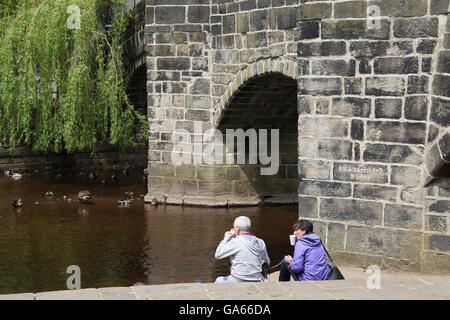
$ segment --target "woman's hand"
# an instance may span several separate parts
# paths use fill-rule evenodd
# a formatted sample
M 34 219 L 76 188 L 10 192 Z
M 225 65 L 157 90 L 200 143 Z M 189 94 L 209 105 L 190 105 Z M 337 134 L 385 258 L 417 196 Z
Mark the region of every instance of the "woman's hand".
M 293 259 L 292 256 L 289 255 L 284 257 L 286 258 L 284 259 L 286 263 L 290 263 Z

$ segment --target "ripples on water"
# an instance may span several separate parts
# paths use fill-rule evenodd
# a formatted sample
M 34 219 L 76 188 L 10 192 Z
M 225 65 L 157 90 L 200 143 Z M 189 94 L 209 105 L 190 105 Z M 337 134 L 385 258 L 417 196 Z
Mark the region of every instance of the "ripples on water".
M 147 190 L 140 173 L 133 172 L 128 176 L 122 173 L 117 174 L 119 183 L 105 185 L 99 183 L 103 178 L 98 176 L 94 181 L 88 179 L 87 174 L 69 173 L 62 176 L 33 174 L 16 181 L 1 174 L 0 179 L 0 293 L 37 292 L 66 289 L 67 274 L 66 270 L 69 265 L 78 265 L 81 270 L 81 288 L 93 288 L 132 285 L 136 283 L 155 284 L 202 281 L 211 283 L 217 276 L 229 274 L 229 259 L 214 260 L 214 252 L 225 231 L 231 229 L 235 216 L 246 215 L 252 219 L 252 232 L 265 241 L 273 265 L 279 262 L 284 254 L 292 254 L 292 248 L 289 244 L 288 236 L 292 231 L 291 226 L 297 218 L 297 207 L 204 208 L 169 206 L 154 207 L 144 203 L 143 197 Z M 77 199 L 78 190 L 89 189 L 94 197 L 92 204 L 80 204 Z M 127 197 L 126 192 L 133 192 L 135 200 L 127 207 L 119 206 L 117 201 Z M 20 197 L 24 203 L 22 208 L 14 208 L 10 202 Z M 46 191 L 54 191 L 54 197 L 45 197 Z

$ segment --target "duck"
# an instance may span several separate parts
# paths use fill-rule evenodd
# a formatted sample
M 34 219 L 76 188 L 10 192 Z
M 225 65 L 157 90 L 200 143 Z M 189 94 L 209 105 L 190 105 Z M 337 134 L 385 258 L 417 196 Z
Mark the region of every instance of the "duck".
M 22 207 L 23 204 L 21 199 L 13 199 L 12 201 L 12 205 L 15 207 Z
M 54 195 L 55 194 L 51 191 L 47 191 L 45 195 L 48 197 L 53 197 Z
M 78 200 L 81 202 L 87 202 L 87 200 L 92 199 L 92 195 L 90 191 L 86 190 L 83 190 L 78 193 Z
M 24 176 L 22 174 L 18 173 L 12 173 L 11 177 L 14 179 L 20 179 Z
M 125 199 L 119 200 L 118 203 L 120 205 L 129 205 L 131 201 L 131 200 L 127 198 Z

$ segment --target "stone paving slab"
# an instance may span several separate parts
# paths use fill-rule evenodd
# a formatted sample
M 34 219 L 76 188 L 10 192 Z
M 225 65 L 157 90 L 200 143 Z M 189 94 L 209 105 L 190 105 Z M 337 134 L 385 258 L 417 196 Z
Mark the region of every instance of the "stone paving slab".
M 103 300 L 137 300 L 137 296 L 135 292 L 132 287 L 112 287 L 110 288 L 102 288 L 98 289 L 100 293 Z
M 137 296 L 141 300 L 185 300 L 189 299 L 196 300 L 207 300 L 211 299 L 205 292 L 204 288 L 200 284 L 196 283 L 186 283 L 181 284 L 153 285 L 140 286 L 136 286 L 132 287 Z
M 39 293 L 35 294 L 35 299 L 38 300 L 101 300 L 101 295 L 97 289 L 82 289 L 78 290 L 67 290 L 47 292 Z
M 197 283 L 187 283 L 104 288 L 94 289 L 68 290 L 49 292 L 0 295 L 0 300 L 137 300 L 254 300 L 381 300 L 450 300 L 450 275 L 439 275 L 389 272 L 381 271 L 381 289 L 368 289 L 367 284 L 368 275 L 363 268 L 341 268 L 346 280 L 325 281 L 287 282 L 278 282 L 278 272 L 272 273 L 268 282 L 237 283 L 231 284 Z
M 0 300 L 34 300 L 34 295 L 31 293 L 21 293 L 19 294 L 12 294 L 0 295 Z

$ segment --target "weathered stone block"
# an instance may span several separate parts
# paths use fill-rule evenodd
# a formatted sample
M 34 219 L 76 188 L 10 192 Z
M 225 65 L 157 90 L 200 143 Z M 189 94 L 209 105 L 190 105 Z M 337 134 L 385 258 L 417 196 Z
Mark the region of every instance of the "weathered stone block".
M 276 12 L 277 16 L 277 25 L 278 29 L 292 29 L 296 27 L 297 19 L 297 12 L 295 7 L 288 7 L 284 8 L 278 8 Z
M 450 76 L 441 74 L 436 74 L 433 78 L 432 89 L 433 87 L 433 94 L 436 95 L 441 96 L 450 97 Z
M 319 158 L 334 160 L 352 160 L 353 154 L 352 155 L 353 144 L 352 142 L 345 140 L 320 139 L 318 142 L 318 154 Z
M 427 76 L 408 76 L 408 82 L 407 93 L 410 94 L 425 94 L 429 93 L 428 86 L 429 81 L 429 77 Z
M 236 32 L 239 33 L 247 33 L 249 30 L 249 13 L 238 13 L 236 16 Z
M 440 125 L 446 127 L 450 122 L 450 101 L 448 100 L 443 99 L 435 97 L 432 98 L 431 110 L 431 114 L 430 116 L 431 120 Z
M 330 199 L 322 198 L 320 205 L 320 216 L 322 219 L 336 221 L 349 221 L 371 225 L 381 225 L 382 209 L 382 204 L 372 201 L 368 201 L 345 199 Z
M 366 95 L 387 96 L 403 96 L 405 91 L 405 81 L 403 78 L 395 77 L 370 77 L 366 79 Z
M 432 57 L 424 57 L 426 58 L 422 58 L 422 72 L 431 73 L 432 63 Z
M 307 218 L 314 218 L 318 217 L 318 203 L 317 198 L 313 197 L 311 197 L 299 196 L 298 200 L 299 206 L 299 216 Z
M 362 92 L 362 79 L 360 78 L 348 78 L 344 79 L 344 91 L 346 95 L 360 95 Z
M 297 99 L 297 110 L 298 114 L 311 114 L 311 113 L 313 106 L 313 101 L 311 97 L 309 96 L 298 96 Z
M 437 43 L 437 41 L 432 39 L 420 39 L 417 46 L 417 53 L 426 54 L 433 54 Z
M 450 252 L 450 235 L 429 234 L 427 234 L 425 238 L 426 239 L 425 243 L 427 248 L 430 250 L 435 250 L 445 252 Z
M 387 51 L 391 45 L 388 41 L 352 41 L 350 44 L 350 52 L 352 56 L 359 58 L 364 57 L 368 57 L 383 56 L 387 55 Z
M 175 6 L 156 6 L 155 11 L 155 22 L 158 24 L 166 24 L 185 23 L 186 17 L 186 7 L 182 6 L 179 7 Z
M 256 9 L 256 0 L 245 0 L 240 2 L 240 11 L 246 11 Z
M 234 33 L 236 29 L 235 28 L 236 24 L 235 20 L 235 16 L 236 15 L 233 14 L 229 15 L 223 16 L 223 22 L 222 24 L 223 34 Z
M 297 25 L 296 34 L 296 41 L 300 40 L 311 39 L 319 38 L 319 28 L 320 26 L 318 22 L 314 22 L 304 21 L 303 22 L 299 22 Z
M 298 75 L 309 75 L 310 73 L 310 61 L 307 59 L 297 59 L 298 71 Z
M 362 74 L 370 74 L 372 73 L 372 69 L 371 62 L 369 59 L 362 59 L 359 63 L 359 73 Z
M 312 74 L 317 75 L 328 75 L 349 76 L 355 76 L 355 60 L 345 60 L 341 59 L 337 60 L 325 59 L 327 60 L 312 60 Z
M 388 181 L 387 167 L 381 165 L 361 164 L 345 163 L 341 163 L 337 162 L 334 163 L 333 174 L 334 180 L 347 181 L 351 181 L 371 183 L 381 183 L 379 184 L 387 183 Z
M 367 2 L 365 1 L 347 1 L 345 2 L 339 2 L 335 3 L 334 8 L 334 18 L 338 19 L 347 18 L 365 18 L 367 15 Z
M 342 94 L 342 89 L 341 78 L 299 78 L 298 82 L 299 94 L 312 95 L 338 95 Z
M 327 246 L 329 249 L 342 250 L 344 249 L 345 229 L 345 225 L 340 223 L 330 223 L 332 222 L 328 223 L 327 242 Z
M 380 20 L 381 28 L 367 29 L 367 20 L 333 20 L 323 21 L 321 25 L 321 29 L 322 39 L 359 39 L 363 38 L 376 39 L 389 39 L 390 25 L 390 21 L 382 19 L 384 20 Z
M 421 120 L 425 121 L 427 116 L 429 101 L 427 96 L 408 96 L 405 100 L 405 117 L 406 119 L 417 120 Z
M 347 117 L 369 117 L 371 109 L 371 100 L 369 99 L 350 97 L 345 97 L 343 98 L 333 98 L 332 102 L 331 115 L 337 115 Z
M 297 19 L 300 20 L 312 20 L 319 19 L 330 18 L 332 13 L 332 4 L 330 3 L 305 3 L 307 4 L 300 5 L 297 10 Z
M 398 122 L 388 121 L 367 121 L 367 140 L 377 141 L 396 142 L 414 144 L 424 144 L 426 135 L 426 125 L 422 123 Z
M 438 59 L 437 72 L 444 73 L 450 73 L 450 50 L 446 50 L 444 51 L 440 51 Z
M 442 233 L 446 233 L 448 229 L 448 218 L 445 216 L 426 215 L 426 230 L 431 231 L 441 232 Z
M 354 187 L 353 197 L 371 200 L 384 200 L 388 201 L 395 202 L 397 198 L 397 188 L 393 187 L 373 185 L 361 184 L 355 184 Z
M 450 213 L 450 200 L 439 200 L 429 199 L 427 205 L 427 211 L 430 212 L 434 212 L 448 214 Z
M 326 99 L 317 99 L 316 102 L 316 114 L 328 114 L 329 112 L 329 101 Z
M 427 14 L 428 5 L 427 0 L 399 0 L 395 1 L 387 0 L 377 0 L 373 1 L 370 1 L 370 5 L 375 5 L 379 7 L 381 11 L 381 16 L 402 17 L 417 17 L 422 16 Z
M 418 58 L 416 57 L 400 58 L 402 57 L 386 57 L 382 58 L 376 58 L 374 61 L 374 72 L 377 74 L 401 74 L 418 73 Z
M 187 109 L 185 112 L 185 119 L 189 120 L 198 121 L 209 121 L 210 119 L 210 111 L 208 110 L 191 109 Z
M 319 181 L 301 180 L 299 184 L 299 194 L 304 195 L 326 196 L 339 197 L 349 197 L 351 194 L 351 183 L 328 182 L 324 181 Z
M 208 6 L 189 6 L 188 9 L 188 22 L 191 23 L 209 23 L 210 13 L 210 7 Z
M 385 208 L 384 219 L 384 225 L 393 227 L 411 229 L 422 229 L 422 220 L 423 210 L 420 208 L 410 206 L 400 205 L 395 205 L 387 204 Z
M 346 43 L 343 41 L 322 41 L 320 42 L 306 43 L 302 42 L 298 42 L 297 48 L 297 52 L 299 57 L 322 56 L 329 56 L 346 55 Z
M 298 170 L 299 174 L 298 175 L 300 179 L 317 179 L 326 180 L 330 179 L 331 163 L 326 161 L 316 160 L 300 160 Z
M 364 161 L 370 161 L 388 163 L 396 163 L 411 164 L 418 165 L 422 163 L 422 154 L 408 146 L 399 145 L 377 144 L 366 144 L 366 149 L 364 150 L 363 157 Z
M 444 14 L 449 12 L 449 0 L 431 0 L 431 6 L 430 4 L 431 10 L 431 14 L 433 15 Z
M 438 28 L 439 22 L 437 18 L 410 18 L 406 19 L 398 19 L 394 21 L 394 36 L 398 38 L 413 38 L 432 37 L 436 38 L 438 35 Z
M 298 132 L 300 136 L 330 137 L 346 137 L 348 132 L 348 125 L 346 121 L 342 119 L 323 117 L 318 118 L 316 117 L 305 117 L 307 116 L 299 118 L 299 123 Z
M 254 11 L 250 12 L 250 31 L 256 31 L 267 30 L 269 25 L 269 18 L 268 11 L 266 10 L 257 10 L 259 11 Z
M 187 95 L 185 98 L 185 107 L 187 108 L 200 109 L 210 109 L 211 105 L 211 97 L 207 96 L 197 96 Z
M 446 134 L 441 137 L 438 144 L 439 144 L 439 148 L 444 160 L 449 161 L 450 161 L 450 134 L 448 131 Z
M 158 70 L 177 70 L 175 71 L 184 70 L 189 70 L 190 68 L 190 59 L 188 58 L 183 58 L 180 57 L 176 58 L 157 58 L 157 66 Z
M 401 118 L 402 108 L 402 100 L 399 98 L 379 98 L 375 100 L 375 117 L 378 118 L 382 118 L 399 119 Z
M 351 125 L 351 135 L 352 139 L 356 140 L 360 140 L 360 141 L 364 139 L 364 122 L 361 120 L 352 120 Z
M 248 34 L 247 39 L 247 43 L 249 48 L 253 48 L 266 47 L 268 44 L 267 36 L 267 32 L 254 32 L 256 33 L 252 33 Z
M 401 185 L 409 187 L 414 187 L 420 185 L 421 175 L 421 171 L 418 167 L 404 166 L 391 166 L 391 184 L 396 185 Z
M 195 79 L 192 84 L 192 85 L 189 89 L 189 93 L 192 94 L 198 94 L 209 95 L 210 93 L 210 81 L 209 79 L 205 79 L 199 78 L 201 79 Z M 193 98 L 188 98 L 193 100 L 195 99 Z

